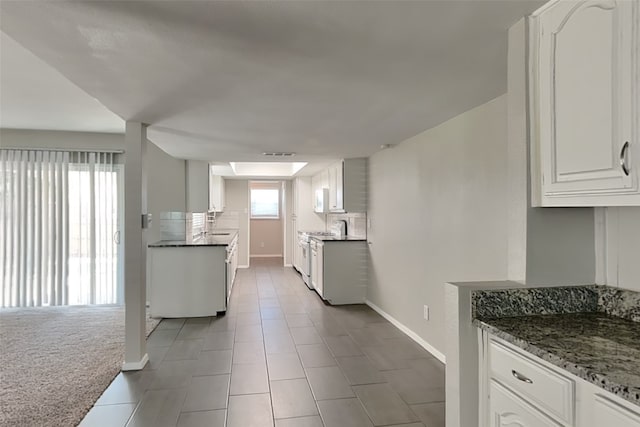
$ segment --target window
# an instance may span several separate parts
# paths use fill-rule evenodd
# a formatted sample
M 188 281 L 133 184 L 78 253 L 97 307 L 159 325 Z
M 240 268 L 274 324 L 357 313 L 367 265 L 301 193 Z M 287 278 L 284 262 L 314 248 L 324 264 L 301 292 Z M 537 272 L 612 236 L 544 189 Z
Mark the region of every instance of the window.
M 261 188 L 257 188 L 255 189 L 251 189 L 251 218 L 258 219 L 279 219 L 279 190 L 272 188 L 267 189 Z
M 40 150 L 12 150 L 0 149 L 0 307 L 16 307 L 87 304 L 113 304 L 122 302 L 121 252 L 119 245 L 119 229 L 122 205 L 122 167 L 114 161 L 114 153 L 46 151 Z

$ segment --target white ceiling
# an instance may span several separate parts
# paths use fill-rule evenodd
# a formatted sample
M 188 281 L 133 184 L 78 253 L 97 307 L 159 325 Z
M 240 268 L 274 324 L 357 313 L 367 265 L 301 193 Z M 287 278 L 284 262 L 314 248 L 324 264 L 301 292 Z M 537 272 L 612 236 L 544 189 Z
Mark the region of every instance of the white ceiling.
M 405 1 L 147 1 L 26 2 L 0 1 L 0 28 L 118 116 L 150 124 L 148 135 L 153 142 L 176 157 L 217 161 L 269 161 L 260 154 L 265 151 L 296 151 L 294 160 L 314 162 L 334 158 L 370 155 L 384 144 L 395 144 L 506 91 L 506 30 L 511 24 L 543 3 L 539 0 Z M 46 104 L 41 111 L 25 111 L 18 90 L 2 90 L 2 114 L 27 127 L 48 126 Z M 88 109 L 77 115 L 78 126 L 101 115 Z M 60 96 L 55 105 L 63 110 L 76 108 L 75 101 Z M 7 38 L 2 39 L 1 61 L 16 61 L 5 47 Z M 7 64 L 8 79 L 20 79 L 19 68 Z M 28 98 L 38 97 L 38 91 L 33 91 Z
M 0 31 L 0 128 L 66 130 L 119 133 L 124 132 L 124 121 L 70 81 L 53 68 L 45 63 L 5 34 Z

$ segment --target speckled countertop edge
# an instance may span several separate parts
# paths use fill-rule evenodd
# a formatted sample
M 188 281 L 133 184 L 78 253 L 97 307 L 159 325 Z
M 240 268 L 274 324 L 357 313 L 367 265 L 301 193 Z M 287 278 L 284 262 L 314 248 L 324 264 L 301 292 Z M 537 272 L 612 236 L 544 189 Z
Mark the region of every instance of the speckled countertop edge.
M 613 382 L 607 376 L 584 367 L 568 361 L 554 353 L 539 347 L 523 339 L 517 337 L 490 324 L 491 319 L 481 320 L 475 318 L 472 322 L 475 326 L 484 330 L 520 348 L 525 351 L 534 355 L 564 370 L 577 376 L 582 379 L 616 395 L 636 405 L 640 406 L 640 390 L 635 389 L 629 390 L 629 386 Z
M 367 240 L 367 239 L 363 237 L 343 236 L 345 237 L 327 236 L 310 236 L 310 238 L 318 241 L 327 242 L 362 242 Z
M 217 233 L 229 233 L 224 235 L 218 234 L 211 234 L 194 239 L 182 240 L 163 240 L 148 244 L 148 248 L 179 247 L 205 247 L 228 246 L 238 234 L 238 230 L 229 229 L 227 230 L 218 230 Z

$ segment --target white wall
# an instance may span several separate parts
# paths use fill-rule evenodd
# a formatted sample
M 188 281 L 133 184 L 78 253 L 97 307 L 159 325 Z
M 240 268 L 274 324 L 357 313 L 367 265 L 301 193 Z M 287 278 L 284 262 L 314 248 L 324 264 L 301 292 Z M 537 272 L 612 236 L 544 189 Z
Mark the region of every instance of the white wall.
M 293 205 L 294 200 L 292 192 L 293 190 L 292 180 L 283 181 L 283 189 L 284 207 L 283 211 L 284 219 L 284 266 L 293 266 L 294 249 L 297 245 L 297 235 L 294 236 L 294 223 L 292 219 Z
M 226 207 L 224 212 L 217 215 L 217 228 L 229 228 L 238 229 L 238 263 L 240 267 L 249 267 L 249 217 L 248 213 L 249 203 L 249 181 L 245 180 L 225 179 L 225 191 Z
M 414 137 L 392 148 L 378 152 L 370 158 L 369 167 L 370 202 L 368 215 L 372 226 L 368 231 L 371 257 L 368 299 L 415 332 L 440 351 L 444 352 L 444 283 L 451 281 L 499 280 L 507 278 L 507 171 L 506 96 L 502 96 Z M 423 320 L 423 304 L 430 305 L 431 321 Z
M 171 156 L 166 153 L 150 141 L 147 146 L 147 202 L 148 212 L 152 214 L 153 218 L 153 222 L 152 226 L 148 231 L 147 238 L 150 243 L 160 240 L 160 212 L 171 211 L 177 211 L 184 212 L 186 204 L 185 185 L 185 161 Z
M 508 174 L 508 279 L 529 284 L 554 285 L 567 284 L 593 284 L 595 277 L 594 223 L 593 208 L 532 208 L 530 203 L 531 197 L 531 180 L 529 170 L 530 147 L 527 114 L 528 101 L 527 96 L 527 41 L 525 20 L 522 19 L 508 30 L 508 92 L 507 96 Z
M 618 286 L 622 288 L 640 291 L 640 207 L 611 207 L 600 210 L 603 214 L 602 222 L 596 221 L 596 232 L 602 237 L 599 241 L 602 258 L 598 265 L 599 269 L 600 283 L 612 286 Z
M 0 129 L 0 148 L 7 148 L 34 149 L 58 149 L 87 150 L 124 150 L 124 134 L 108 133 L 78 132 L 37 130 L 10 129 Z

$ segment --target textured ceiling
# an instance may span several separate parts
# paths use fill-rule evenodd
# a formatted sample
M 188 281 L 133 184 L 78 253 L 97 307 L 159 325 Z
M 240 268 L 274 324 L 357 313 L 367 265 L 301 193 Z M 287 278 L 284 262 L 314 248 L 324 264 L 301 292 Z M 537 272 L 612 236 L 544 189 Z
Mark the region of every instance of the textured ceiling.
M 380 145 L 397 143 L 506 91 L 506 47 L 508 26 L 543 3 L 539 1 L 502 0 L 397 2 L 389 1 L 224 1 L 156 1 L 18 2 L 0 1 L 1 29 L 121 118 L 149 123 L 149 138 L 173 156 L 218 161 L 263 161 L 262 151 L 292 151 L 298 153 L 295 161 L 316 161 L 343 157 L 366 156 L 380 149 Z M 11 111 L 13 99 L 3 99 L 2 108 Z
M 124 133 L 124 121 L 62 75 L 57 71 L 17 43 L 5 34 L 0 32 L 0 128 L 64 130 Z

